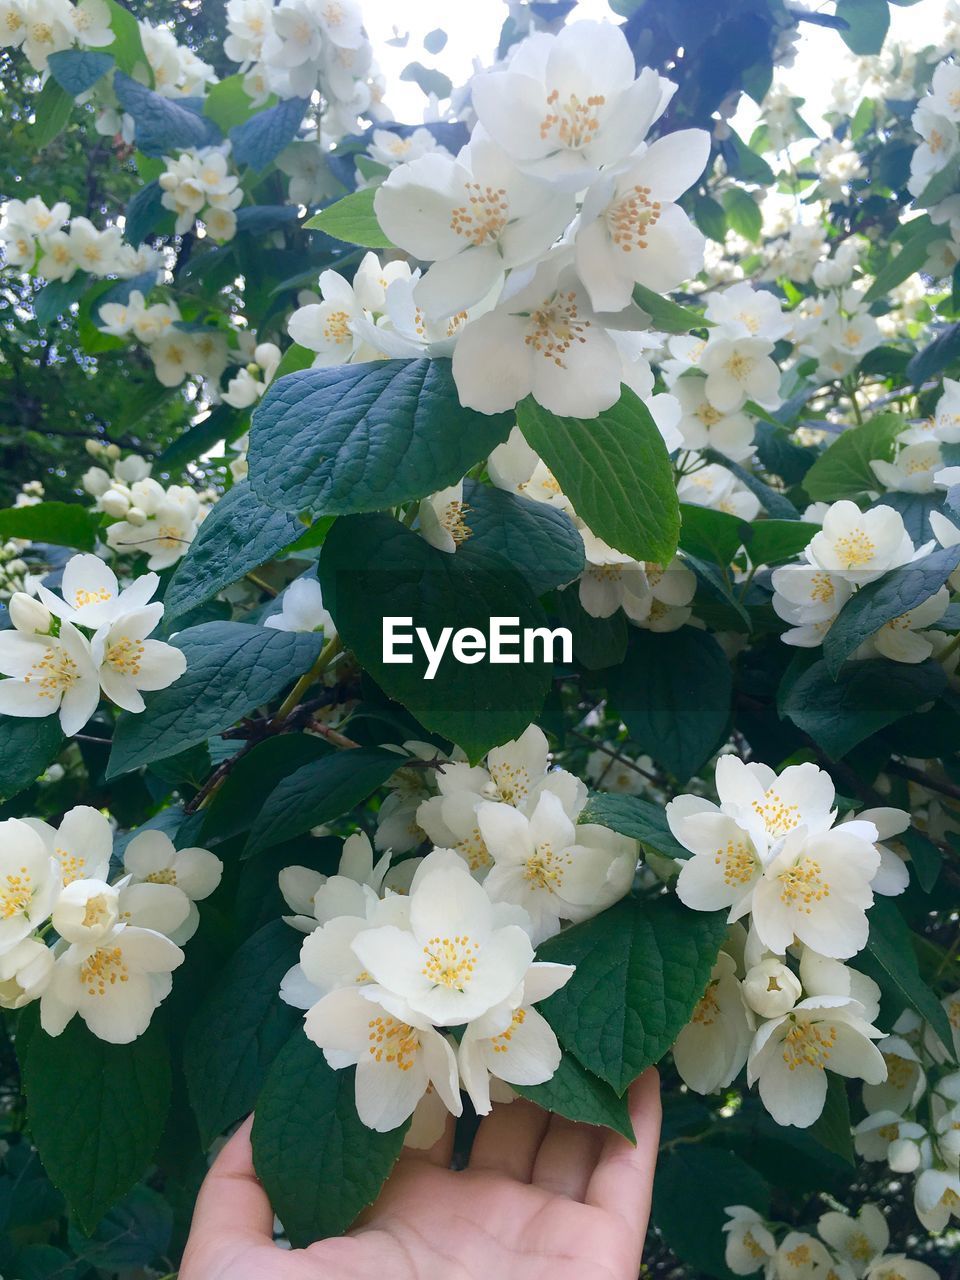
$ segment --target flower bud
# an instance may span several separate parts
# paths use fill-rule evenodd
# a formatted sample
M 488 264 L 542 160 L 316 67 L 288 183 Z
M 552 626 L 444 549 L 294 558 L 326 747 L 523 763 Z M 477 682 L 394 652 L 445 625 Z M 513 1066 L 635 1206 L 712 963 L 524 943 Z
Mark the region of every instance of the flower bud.
M 111 488 L 100 497 L 100 507 L 107 515 L 123 518 L 128 512 L 130 505 L 129 499 L 117 489 Z
M 16 592 L 11 598 L 8 606 L 11 620 L 16 630 L 29 634 L 49 634 L 52 622 L 51 612 L 38 600 L 23 592 Z
M 95 497 L 101 497 L 111 486 L 111 479 L 109 475 L 104 469 L 95 466 L 88 469 L 83 475 L 81 479 L 82 486 L 87 493 Z
M 119 459 L 121 455 L 121 451 L 118 445 L 110 443 L 106 446 L 104 451 L 108 459 L 115 461 Z
M 102 443 L 94 438 L 88 438 L 85 442 L 85 448 L 89 455 L 96 458 L 100 456 L 103 450 Z
M 794 1007 L 802 992 L 800 981 L 786 965 L 775 959 L 767 959 L 753 966 L 747 973 L 742 985 L 743 995 L 749 1007 L 760 1016 L 771 1018 L 783 1016 Z
M 44 943 L 34 938 L 25 938 L 0 958 L 0 1008 L 17 1009 L 38 998 L 47 986 L 52 975 L 54 963 L 54 953 Z
M 899 1138 L 890 1143 L 887 1153 L 887 1160 L 891 1170 L 900 1173 L 911 1173 L 917 1169 L 921 1160 L 921 1154 L 918 1144 L 910 1139 L 904 1138 Z
M 126 518 L 129 523 L 138 527 L 142 526 L 146 523 L 147 517 L 145 512 L 140 508 L 136 506 L 131 506 L 127 513 Z
M 52 913 L 52 924 L 59 935 L 70 942 L 91 944 L 96 942 L 107 934 L 117 922 L 119 916 L 118 891 L 106 883 L 95 879 L 82 879 L 73 881 L 63 889 Z

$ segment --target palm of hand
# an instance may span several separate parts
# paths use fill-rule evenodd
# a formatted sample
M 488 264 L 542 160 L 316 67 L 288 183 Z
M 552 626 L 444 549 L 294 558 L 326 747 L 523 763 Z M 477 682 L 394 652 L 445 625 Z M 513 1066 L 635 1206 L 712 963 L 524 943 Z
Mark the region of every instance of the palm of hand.
M 466 1172 L 450 1172 L 448 1141 L 427 1153 L 405 1152 L 379 1198 L 350 1235 L 322 1241 L 302 1251 L 279 1251 L 271 1242 L 272 1212 L 252 1170 L 247 1126 L 228 1144 L 207 1180 L 200 1198 L 179 1280 L 492 1280 L 636 1280 L 648 1214 L 659 1127 L 657 1074 L 649 1071 L 631 1090 L 631 1110 L 638 1141 L 636 1148 L 606 1132 L 553 1117 L 524 1101 L 496 1109 L 481 1125 Z

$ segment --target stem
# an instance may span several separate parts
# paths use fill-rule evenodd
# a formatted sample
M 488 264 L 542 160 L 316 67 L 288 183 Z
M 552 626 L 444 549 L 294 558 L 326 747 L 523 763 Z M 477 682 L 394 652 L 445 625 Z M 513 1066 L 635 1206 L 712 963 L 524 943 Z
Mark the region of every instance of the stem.
M 276 598 L 279 593 L 278 590 L 252 572 L 246 572 L 245 577 L 260 589 L 269 594 L 272 598 Z
M 281 705 L 275 718 L 275 722 L 285 720 L 298 704 L 301 698 L 308 688 L 314 683 L 330 664 L 333 659 L 340 651 L 341 646 L 339 636 L 335 636 L 324 645 L 318 657 L 313 665 L 296 683 L 290 693 Z

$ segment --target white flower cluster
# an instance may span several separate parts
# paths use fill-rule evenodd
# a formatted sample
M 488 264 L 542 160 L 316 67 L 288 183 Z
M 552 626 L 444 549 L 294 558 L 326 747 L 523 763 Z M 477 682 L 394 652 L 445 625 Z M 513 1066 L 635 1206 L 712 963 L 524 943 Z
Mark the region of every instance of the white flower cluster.
M 132 289 L 126 302 L 106 302 L 100 307 L 98 326 L 102 332 L 115 337 L 134 336 L 145 346 L 152 361 L 155 375 L 161 384 L 168 387 L 179 386 L 187 376 L 196 376 L 205 380 L 208 400 L 215 401 L 218 397 L 218 381 L 229 363 L 230 355 L 226 333 L 209 327 L 193 328 L 181 325 L 181 314 L 175 301 L 147 304 L 142 291 Z
M 110 25 L 110 11 L 104 0 L 80 0 L 76 5 L 69 0 L 0 0 L 0 47 L 21 49 L 33 68 L 39 72 L 47 71 L 47 60 L 50 54 L 66 50 L 74 46 L 100 48 L 113 44 L 114 35 Z
M 61 597 L 40 584 L 36 587 L 39 599 L 19 591 L 10 598 L 9 611 L 13 629 L 0 632 L 0 692 L 0 714 L 34 718 L 58 713 L 64 733 L 71 735 L 80 731 L 97 707 L 102 692 L 118 706 L 130 712 L 141 712 L 146 708 L 140 691 L 166 688 L 182 675 L 187 665 L 181 649 L 149 637 L 162 620 L 163 604 L 150 601 L 160 582 L 157 573 L 147 573 L 122 590 L 112 569 L 94 554 L 73 555 L 63 570 Z
M 23 556 L 30 544 L 28 540 L 17 538 L 11 538 L 0 543 L 0 600 L 7 599 L 18 591 L 29 590 L 30 573 L 29 568 Z M 21 487 L 13 503 L 14 508 L 35 505 L 42 501 L 44 494 L 44 485 L 39 481 L 27 481 Z
M 453 338 L 454 374 L 462 403 L 488 413 L 510 410 L 529 393 L 554 412 L 593 417 L 619 399 L 621 382 L 650 376 L 637 334 L 649 325 L 649 316 L 631 300 L 635 283 L 661 293 L 674 288 L 700 270 L 704 240 L 675 201 L 700 176 L 709 155 L 709 134 L 685 129 L 648 144 L 644 137 L 666 107 L 675 87 L 648 67 L 636 77 L 633 55 L 621 30 L 613 25 L 584 21 L 566 27 L 557 35 L 536 33 L 512 50 L 508 63 L 473 78 L 472 102 L 478 123 L 470 142 L 457 157 L 433 150 L 392 170 L 375 194 L 375 210 L 381 226 L 395 244 L 429 266 L 408 291 L 420 348 L 447 350 Z M 346 312 L 340 359 L 354 358 L 363 338 Z
M 415 821 L 437 848 L 392 866 L 390 849 L 374 864 L 371 843 L 360 833 L 346 840 L 338 875 L 330 878 L 296 866 L 281 872 L 280 887 L 295 914 L 288 922 L 307 933 L 298 965 L 285 977 L 280 992 L 287 1002 L 306 1010 L 305 1031 L 325 1052 L 331 1067 L 357 1065 L 356 1096 L 360 1119 L 377 1130 L 395 1129 L 421 1104 L 412 1140 L 418 1145 L 431 1144 L 446 1113 L 460 1114 L 459 1081 L 481 1115 L 509 1095 L 495 1084 L 535 1085 L 550 1079 L 560 1062 L 560 1050 L 553 1032 L 532 1006 L 561 987 L 573 972 L 569 966 L 535 963 L 533 947 L 569 922 L 585 920 L 618 901 L 630 888 L 638 858 L 638 844 L 604 828 L 576 821 L 586 802 L 586 787 L 569 772 L 547 769 L 547 740 L 535 725 L 519 738 L 490 753 L 485 767 L 454 761 L 437 766 L 438 794 L 420 802 Z M 447 1028 L 464 1027 L 458 1046 L 451 1044 Z
M 729 1218 L 723 1229 L 726 1235 L 725 1258 L 727 1266 L 735 1275 L 746 1276 L 763 1269 L 765 1280 L 812 1280 L 817 1276 L 828 1276 L 836 1280 L 937 1280 L 937 1274 L 932 1267 L 899 1254 L 886 1254 L 890 1239 L 890 1228 L 878 1205 L 865 1203 L 857 1215 L 832 1210 L 821 1215 L 816 1226 L 817 1236 L 766 1220 L 760 1213 L 746 1205 L 728 1206 L 725 1211 Z
M 228 34 L 224 42 L 225 56 L 242 66 L 245 92 L 257 103 L 264 103 L 272 93 L 283 99 L 294 97 L 308 98 L 319 88 L 326 102 L 321 124 L 325 141 L 332 142 L 355 130 L 358 116 L 368 114 L 380 91 L 375 81 L 372 48 L 363 26 L 361 9 L 355 0 L 229 0 L 226 9 Z
M 124 242 L 119 227 L 111 225 L 100 231 L 87 217 L 71 217 L 69 204 L 61 201 L 49 208 L 39 196 L 33 196 L 24 201 L 14 199 L 4 202 L 0 224 L 0 240 L 7 265 L 21 268 L 48 281 L 70 281 L 79 270 L 95 278 L 113 277 L 128 278 L 160 269 L 161 258 L 158 252 L 146 246 L 136 248 Z
M 238 176 L 229 172 L 230 144 L 181 151 L 176 157 L 164 157 L 166 168 L 159 178 L 162 205 L 176 214 L 175 232 L 180 236 L 192 229 L 197 218 L 202 220 L 206 234 L 220 244 L 232 239 L 236 232 L 237 222 L 235 211 L 243 199 Z
M 226 391 L 222 392 L 222 400 L 233 408 L 242 409 L 252 406 L 261 398 L 276 373 L 282 357 L 281 349 L 271 342 L 256 343 L 251 335 L 240 334 L 240 349 L 249 352 L 250 360 L 229 380 Z M 234 479 L 240 478 L 234 472 Z
M 933 178 L 949 166 L 960 150 L 960 66 L 953 62 L 943 62 L 934 71 L 929 91 L 920 101 L 912 117 L 913 128 L 922 140 L 913 153 L 908 186 L 912 196 L 921 197 Z
M 946 1229 L 952 1218 L 960 1219 L 960 1071 L 950 1067 L 945 1048 L 931 1026 L 922 1022 L 912 1011 L 906 1011 L 894 1025 L 892 1034 L 878 1044 L 887 1066 L 887 1079 L 881 1084 L 864 1086 L 862 1097 L 867 1116 L 854 1127 L 855 1151 L 866 1161 L 885 1162 L 895 1175 L 916 1175 L 913 1191 L 914 1210 L 925 1229 L 936 1233 Z M 941 1001 L 952 1033 L 954 1059 L 960 1052 L 960 990 Z
M 827 507 L 820 518 L 822 525 L 796 562 L 780 566 L 772 572 L 773 610 L 791 626 L 780 637 L 787 644 L 805 648 L 819 647 L 847 601 L 862 587 L 926 555 L 936 545 L 932 540 L 916 548 L 898 511 L 882 503 L 863 512 L 853 501 L 840 500 Z M 849 656 L 856 661 L 880 656 L 902 663 L 920 663 L 944 650 L 952 672 L 956 665 L 955 655 L 948 649 L 950 637 L 934 627 L 949 607 L 950 593 L 945 586 L 908 611 L 884 624 Z M 926 479 L 920 469 L 932 471 L 939 463 L 930 455 L 939 455 L 938 444 L 924 431 L 925 443 L 904 444 L 893 463 L 874 461 L 871 466 L 892 488 L 925 492 Z M 945 516 L 934 511 L 929 519 L 944 547 L 960 541 L 960 530 Z M 950 467 L 935 474 L 949 477 Z
M 194 935 L 200 918 L 195 903 L 209 896 L 219 885 L 223 863 L 209 851 L 198 848 L 176 850 L 170 838 L 159 830 L 143 830 L 127 842 L 122 857 L 122 871 L 111 878 L 113 831 L 107 817 L 91 807 L 77 806 L 66 813 L 57 829 L 39 818 L 7 819 L 0 824 L 0 1006 L 16 1010 L 39 998 L 41 1027 L 50 1035 L 57 1037 L 77 1014 L 99 1039 L 115 1043 L 130 1043 L 147 1029 L 154 1011 L 171 990 L 171 972 L 184 961 L 181 945 Z
M 849 248 L 815 265 L 813 275 L 818 287 L 834 286 L 831 292 L 811 295 L 803 299 L 792 314 L 792 334 L 798 356 L 817 360 L 816 378 L 827 383 L 842 380 L 852 374 L 864 356 L 883 342 L 883 335 L 877 321 L 864 306 L 862 289 L 855 284 L 842 288 L 852 276 L 859 252 L 857 242 L 847 241 Z
M 867 913 L 876 894 L 900 894 L 910 878 L 901 856 L 879 842 L 907 829 L 910 815 L 892 808 L 874 809 L 837 824 L 834 786 L 828 774 L 813 764 L 790 765 L 778 776 L 764 764 L 746 764 L 734 755 L 722 755 L 716 769 L 717 804 L 695 795 L 679 795 L 665 808 L 670 831 L 692 856 L 682 863 L 676 889 L 681 902 L 697 911 L 728 909 L 731 925 L 749 917 L 749 930 L 735 929 L 718 959 L 705 994 L 673 1049 L 677 1069 L 689 1087 L 706 1094 L 731 1083 L 746 1064 L 748 1085 L 757 1084 L 762 1103 L 778 1124 L 807 1127 L 821 1114 L 827 1091 L 827 1069 L 877 1085 L 887 1079 L 887 1066 L 875 1042 L 884 1034 L 873 1024 L 879 1012 L 879 988 L 871 979 L 844 963 L 865 947 L 868 931 Z
M 188 486 L 172 485 L 165 487 L 150 476 L 151 465 L 135 454 L 121 459 L 115 446 L 103 446 L 95 441 L 87 441 L 88 451 L 113 463 L 112 474 L 99 466 L 90 467 L 82 477 L 83 489 L 97 500 L 94 508 L 117 520 L 106 529 L 106 542 L 111 549 L 121 555 L 146 554 L 148 570 L 164 569 L 176 563 L 187 551 L 215 496 L 211 491 L 200 493 Z

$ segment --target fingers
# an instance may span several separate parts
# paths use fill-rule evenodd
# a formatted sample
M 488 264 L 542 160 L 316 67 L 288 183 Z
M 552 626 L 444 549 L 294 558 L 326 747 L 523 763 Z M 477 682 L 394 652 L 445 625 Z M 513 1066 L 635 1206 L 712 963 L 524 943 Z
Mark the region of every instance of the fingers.
M 605 1142 L 604 1131 L 596 1126 L 574 1122 L 555 1114 L 550 1116 L 549 1124 L 535 1159 L 531 1182 L 549 1192 L 578 1201 L 583 1201 L 592 1175 L 599 1159 Z
M 205 1178 L 195 1208 L 191 1230 L 191 1242 L 199 1243 L 216 1236 L 229 1236 L 234 1239 L 243 1238 L 251 1242 L 272 1243 L 274 1216 L 268 1198 L 254 1172 L 250 1136 L 253 1120 L 251 1115 L 225 1145 Z
M 629 1094 L 630 1111 L 637 1142 L 636 1148 L 622 1137 L 611 1132 L 606 1134 L 599 1161 L 587 1187 L 585 1203 L 619 1216 L 634 1234 L 637 1266 L 649 1216 L 655 1167 L 657 1158 L 661 1115 L 658 1072 L 651 1067 L 631 1086 Z
M 474 1141 L 469 1163 L 469 1170 L 494 1172 L 503 1174 L 519 1182 L 530 1183 L 538 1150 L 549 1123 L 549 1114 L 535 1104 L 522 1098 L 509 1104 L 495 1104 L 492 1112 L 481 1123 Z
M 455 1119 L 449 1113 L 446 1117 L 443 1135 L 430 1148 L 422 1148 L 407 1146 L 403 1147 L 400 1158 L 401 1162 L 423 1161 L 444 1168 L 449 1168 L 452 1156 L 455 1131 Z

